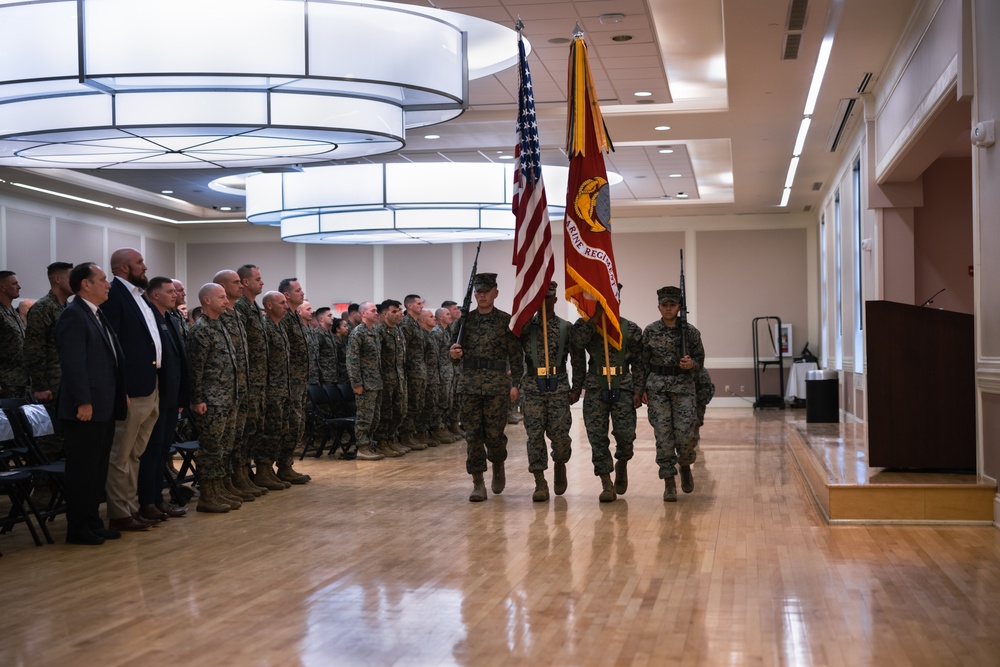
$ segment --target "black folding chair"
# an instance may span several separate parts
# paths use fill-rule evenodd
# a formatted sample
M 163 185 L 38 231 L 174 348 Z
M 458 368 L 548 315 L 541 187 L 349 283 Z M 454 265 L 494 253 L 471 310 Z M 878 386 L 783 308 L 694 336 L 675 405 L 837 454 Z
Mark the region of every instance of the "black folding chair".
M 16 418 L 13 422 L 15 437 L 19 437 L 23 446 L 27 448 L 29 464 L 21 469 L 31 472 L 35 479 L 42 478 L 46 479 L 52 491 L 51 498 L 44 508 L 39 509 L 39 516 L 50 522 L 58 515 L 66 513 L 66 501 L 65 482 L 66 474 L 65 461 L 51 461 L 38 445 L 38 439 L 54 433 L 54 426 L 48 412 L 44 406 L 37 404 L 27 404 L 19 407 L 16 412 Z
M 10 509 L 6 517 L 0 517 L 0 533 L 7 533 L 18 523 L 25 523 L 37 547 L 43 544 L 31 519 L 33 515 L 48 542 L 53 542 L 42 517 L 31 499 L 31 490 L 32 472 L 27 469 L 19 469 L 12 467 L 16 462 L 17 455 L 8 448 L 16 446 L 16 436 L 12 423 L 5 412 L 0 411 L 0 492 L 7 496 L 10 502 Z
M 350 454 L 348 445 L 341 442 L 345 432 L 350 433 L 350 443 L 355 443 L 354 432 L 355 417 L 344 403 L 341 393 L 337 385 L 329 384 L 325 385 L 307 385 L 307 394 L 313 409 L 309 430 L 310 434 L 299 460 L 303 460 L 308 453 L 315 450 L 315 457 L 320 458 L 328 442 L 332 441 L 330 455 L 334 454 L 338 448 L 342 448 L 344 458 L 353 458 L 356 454 L 356 447 L 354 453 Z M 322 430 L 322 438 L 317 446 L 315 435 L 316 430 Z
M 181 458 L 181 464 L 177 472 L 173 470 L 170 460 L 166 461 L 166 478 L 174 504 L 184 506 L 188 501 L 179 488 L 189 482 L 196 486 L 198 482 L 198 475 L 196 463 L 196 455 L 200 448 L 197 431 L 191 412 L 185 407 L 175 433 L 175 441 L 172 445 L 170 451 L 171 455 L 178 454 Z

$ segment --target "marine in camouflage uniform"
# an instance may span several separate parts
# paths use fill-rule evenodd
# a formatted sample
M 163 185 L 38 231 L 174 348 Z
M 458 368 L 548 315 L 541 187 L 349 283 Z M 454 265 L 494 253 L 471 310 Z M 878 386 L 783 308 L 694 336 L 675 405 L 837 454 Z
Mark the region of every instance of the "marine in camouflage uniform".
M 310 374 L 310 357 L 308 331 L 297 312 L 298 307 L 304 300 L 304 295 L 296 278 L 283 280 L 279 288 L 285 295 L 290 310 L 280 322 L 288 340 L 289 362 L 289 396 L 286 414 L 288 422 L 288 437 L 282 443 L 277 462 L 277 477 L 282 480 L 297 483 L 311 479 L 308 475 L 300 474 L 292 468 L 295 449 L 304 445 L 306 388 Z
M 318 354 L 317 365 L 319 377 L 319 384 L 337 384 L 347 379 L 339 377 L 337 368 L 338 364 L 336 339 L 334 333 L 324 326 L 320 326 L 315 331 L 318 343 Z
M 647 326 L 643 333 L 643 364 L 646 374 L 643 390 L 648 406 L 648 419 L 654 431 L 660 478 L 665 480 L 664 501 L 676 501 L 675 478 L 678 462 L 681 466 L 682 488 L 685 492 L 693 491 L 693 480 L 690 467 L 696 459 L 697 431 L 696 376 L 704 366 L 705 354 L 699 331 L 688 323 L 685 333 L 688 356 L 681 357 L 681 330 L 677 313 L 680 307 L 681 293 L 678 287 L 665 287 L 656 291 L 662 318 Z
M 58 423 L 56 412 L 61 371 L 55 337 L 56 322 L 65 308 L 68 297 L 72 294 L 68 280 L 73 265 L 56 261 L 46 269 L 51 287 L 50 291 L 36 302 L 28 312 L 23 349 L 26 370 L 30 378 L 35 400 L 44 404 L 52 419 L 53 425 Z M 52 459 L 62 458 L 64 439 L 59 432 L 38 439 L 39 448 Z M 49 485 L 42 477 L 33 485 L 33 489 L 39 489 L 39 496 L 45 496 Z
M 374 436 L 378 428 L 380 409 L 380 396 L 382 388 L 382 372 L 380 344 L 374 326 L 377 306 L 371 302 L 362 302 L 359 309 L 362 315 L 362 324 L 358 325 L 350 334 L 347 346 L 347 372 L 350 384 L 355 394 L 357 408 L 355 426 L 358 450 L 372 453 L 376 452 Z
M 375 327 L 379 339 L 382 383 L 380 417 L 376 434 L 376 451 L 385 456 L 398 456 L 410 451 L 413 447 L 403 445 L 400 441 L 401 429 L 407 408 L 407 387 L 405 371 L 405 341 L 400 325 L 402 318 L 401 304 L 397 301 L 389 299 L 382 303 L 384 320 Z M 428 445 L 421 443 L 414 443 L 416 449 L 426 449 Z
M 441 435 L 455 441 L 461 436 L 449 427 L 456 421 L 454 398 L 455 374 L 455 368 L 451 362 L 449 349 L 452 341 L 448 328 L 452 321 L 450 313 L 446 308 L 436 310 L 436 324 L 431 333 L 437 338 L 438 355 L 436 360 L 439 377 L 439 386 L 437 400 L 441 417 L 440 421 Z
M 242 497 L 250 493 L 250 498 L 243 497 L 242 500 L 251 500 L 255 494 L 249 490 L 228 488 L 234 483 L 235 470 L 246 467 L 249 461 L 247 448 L 246 427 L 249 417 L 249 351 L 246 331 L 241 318 L 234 309 L 230 308 L 221 315 L 220 319 L 230 336 L 237 360 L 237 382 L 239 399 L 234 407 L 236 412 L 234 428 L 235 435 L 232 448 L 227 453 L 226 461 L 227 479 L 231 483 L 226 485 L 229 492 L 242 491 Z
M 16 309 L 12 307 L 12 301 L 20 296 L 20 286 L 14 272 L 0 272 L 0 398 L 25 398 L 30 382 L 25 366 L 23 349 L 25 337 L 25 326 Z
M 262 437 L 258 441 L 254 453 L 256 468 L 254 483 L 272 490 L 280 490 L 290 487 L 293 482 L 281 480 L 275 475 L 273 465 L 280 455 L 283 444 L 289 438 L 289 424 L 287 412 L 290 401 L 289 368 L 289 343 L 284 329 L 280 324 L 288 311 L 284 295 L 276 291 L 266 293 L 262 301 L 264 308 L 263 332 L 267 353 L 266 395 Z
M 424 421 L 429 438 L 437 444 L 445 444 L 453 442 L 453 437 L 442 428 L 443 406 L 440 400 L 442 382 L 439 367 L 439 359 L 441 352 L 441 339 L 433 333 L 436 322 L 432 311 L 425 309 L 421 315 L 421 326 L 423 330 L 425 367 L 427 371 L 427 382 L 424 401 L 426 417 Z
M 459 386 L 463 426 L 466 432 L 467 450 L 466 470 L 473 477 L 474 489 L 468 500 L 479 503 L 487 498 L 483 476 L 489 460 L 493 465 L 493 492 L 500 493 L 505 486 L 504 463 L 507 457 L 507 438 L 504 432 L 509 404 L 519 396 L 517 386 L 523 374 L 524 361 L 520 343 L 509 329 L 510 315 L 494 307 L 494 301 L 498 293 L 495 273 L 479 273 L 473 279 L 477 308 L 469 313 L 463 326 L 461 344 L 451 345 L 450 355 L 454 363 L 462 367 Z
M 227 511 L 212 508 L 226 506 L 236 510 L 241 504 L 224 493 L 223 478 L 227 476 L 225 456 L 231 451 L 236 433 L 237 405 L 239 400 L 238 359 L 231 337 L 219 317 L 225 302 L 217 312 L 202 299 L 203 316 L 189 331 L 186 341 L 190 378 L 190 398 L 198 431 L 200 447 L 196 455 L 202 499 L 197 508 L 201 511 Z M 225 293 L 221 286 L 216 286 L 224 301 Z
M 535 476 L 536 486 L 533 501 L 545 501 L 549 496 L 544 473 L 548 466 L 546 435 L 551 443 L 551 453 L 554 465 L 554 490 L 557 495 L 565 493 L 567 483 L 565 463 L 571 458 L 571 439 L 569 431 L 572 420 L 569 406 L 578 401 L 582 390 L 585 368 L 583 355 L 571 349 L 571 324 L 557 316 L 554 311 L 556 301 L 557 283 L 551 282 L 543 304 L 546 316 L 543 341 L 542 312 L 537 313 L 523 326 L 520 338 L 527 370 L 520 383 L 524 427 L 527 433 L 528 470 Z M 573 367 L 573 385 L 571 388 L 566 368 L 567 357 Z M 546 357 L 550 366 L 546 370 Z
M 238 442 L 234 457 L 235 475 L 244 486 L 256 487 L 263 493 L 269 489 L 262 484 L 257 484 L 249 479 L 248 471 L 251 460 L 256 460 L 257 450 L 262 444 L 265 434 L 264 421 L 268 374 L 268 349 L 264 329 L 264 313 L 256 301 L 262 286 L 259 269 L 252 265 L 244 265 L 237 271 L 245 293 L 236 301 L 235 312 L 243 326 L 246 337 L 248 356 L 248 395 L 246 403 L 246 416 L 242 442 Z
M 406 347 L 406 360 L 407 410 L 400 431 L 403 445 L 414 449 L 413 444 L 435 446 L 439 443 L 435 440 L 431 441 L 426 432 L 426 416 L 424 412 L 424 403 L 426 395 L 427 373 L 424 351 L 424 335 L 417 319 L 423 309 L 423 301 L 418 295 L 408 295 L 404 301 L 406 312 L 399 326 L 403 334 Z
M 601 502 L 609 502 L 628 490 L 627 462 L 633 458 L 636 429 L 636 410 L 641 403 L 641 389 L 645 375 L 642 363 L 642 330 L 633 322 L 620 317 L 623 343 L 619 350 L 608 344 L 606 349 L 602 331 L 598 323 L 604 321 L 601 306 L 590 320 L 578 319 L 573 329 L 573 347 L 581 356 L 585 352 L 589 359 L 589 366 L 584 381 L 583 418 L 591 449 L 594 474 L 602 479 Z M 616 445 L 613 459 L 610 451 L 609 418 Z M 616 474 L 613 486 L 609 476 L 614 469 Z

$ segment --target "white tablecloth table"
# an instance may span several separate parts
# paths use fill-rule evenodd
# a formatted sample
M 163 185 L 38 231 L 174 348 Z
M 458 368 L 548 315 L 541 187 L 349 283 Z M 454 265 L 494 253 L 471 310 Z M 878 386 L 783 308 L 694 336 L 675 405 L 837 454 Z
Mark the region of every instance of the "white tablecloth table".
M 785 399 L 792 402 L 796 399 L 806 400 L 806 380 L 808 371 L 813 370 L 818 370 L 818 365 L 814 362 L 798 362 L 792 364 L 789 374 L 786 387 Z

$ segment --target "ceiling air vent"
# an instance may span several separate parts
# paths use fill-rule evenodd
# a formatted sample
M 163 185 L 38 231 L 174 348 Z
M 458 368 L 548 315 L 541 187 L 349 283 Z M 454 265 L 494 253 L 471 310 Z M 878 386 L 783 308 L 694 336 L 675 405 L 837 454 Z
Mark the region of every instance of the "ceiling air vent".
M 801 34 L 786 34 L 785 37 L 781 60 L 796 60 L 798 57 L 798 53 L 801 42 Z
M 845 98 L 840 100 L 836 111 L 828 140 L 828 150 L 831 152 L 836 152 L 854 107 L 857 101 L 855 98 Z
M 874 74 L 870 72 L 866 72 L 863 76 L 861 82 L 856 90 L 857 93 L 862 94 L 868 92 L 868 88 L 871 82 L 873 75 Z
M 791 0 L 789 7 L 789 11 L 786 26 L 787 31 L 803 31 L 806 23 L 808 5 L 808 0 Z

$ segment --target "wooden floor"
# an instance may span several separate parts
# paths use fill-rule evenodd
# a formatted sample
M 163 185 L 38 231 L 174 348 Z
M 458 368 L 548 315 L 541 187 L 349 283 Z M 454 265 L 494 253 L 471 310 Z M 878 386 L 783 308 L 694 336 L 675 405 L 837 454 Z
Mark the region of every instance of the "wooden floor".
M 0 538 L 3 617 L 0 662 L 4 667 L 58 665 L 338 665 L 990 665 L 1000 661 L 1000 529 L 978 526 L 830 526 L 819 514 L 789 452 L 784 413 L 710 409 L 695 471 L 697 489 L 674 504 L 663 504 L 649 427 L 642 419 L 628 495 L 603 506 L 576 413 L 569 492 L 546 503 L 531 503 L 522 426 L 509 426 L 508 490 L 480 505 L 467 502 L 471 484 L 464 470 L 464 445 L 459 443 L 380 462 L 308 460 L 299 467 L 314 476 L 311 484 L 270 495 L 226 516 L 195 515 L 98 547 L 32 544 L 23 526 Z M 60 518 L 53 530 L 60 541 L 66 525 Z

